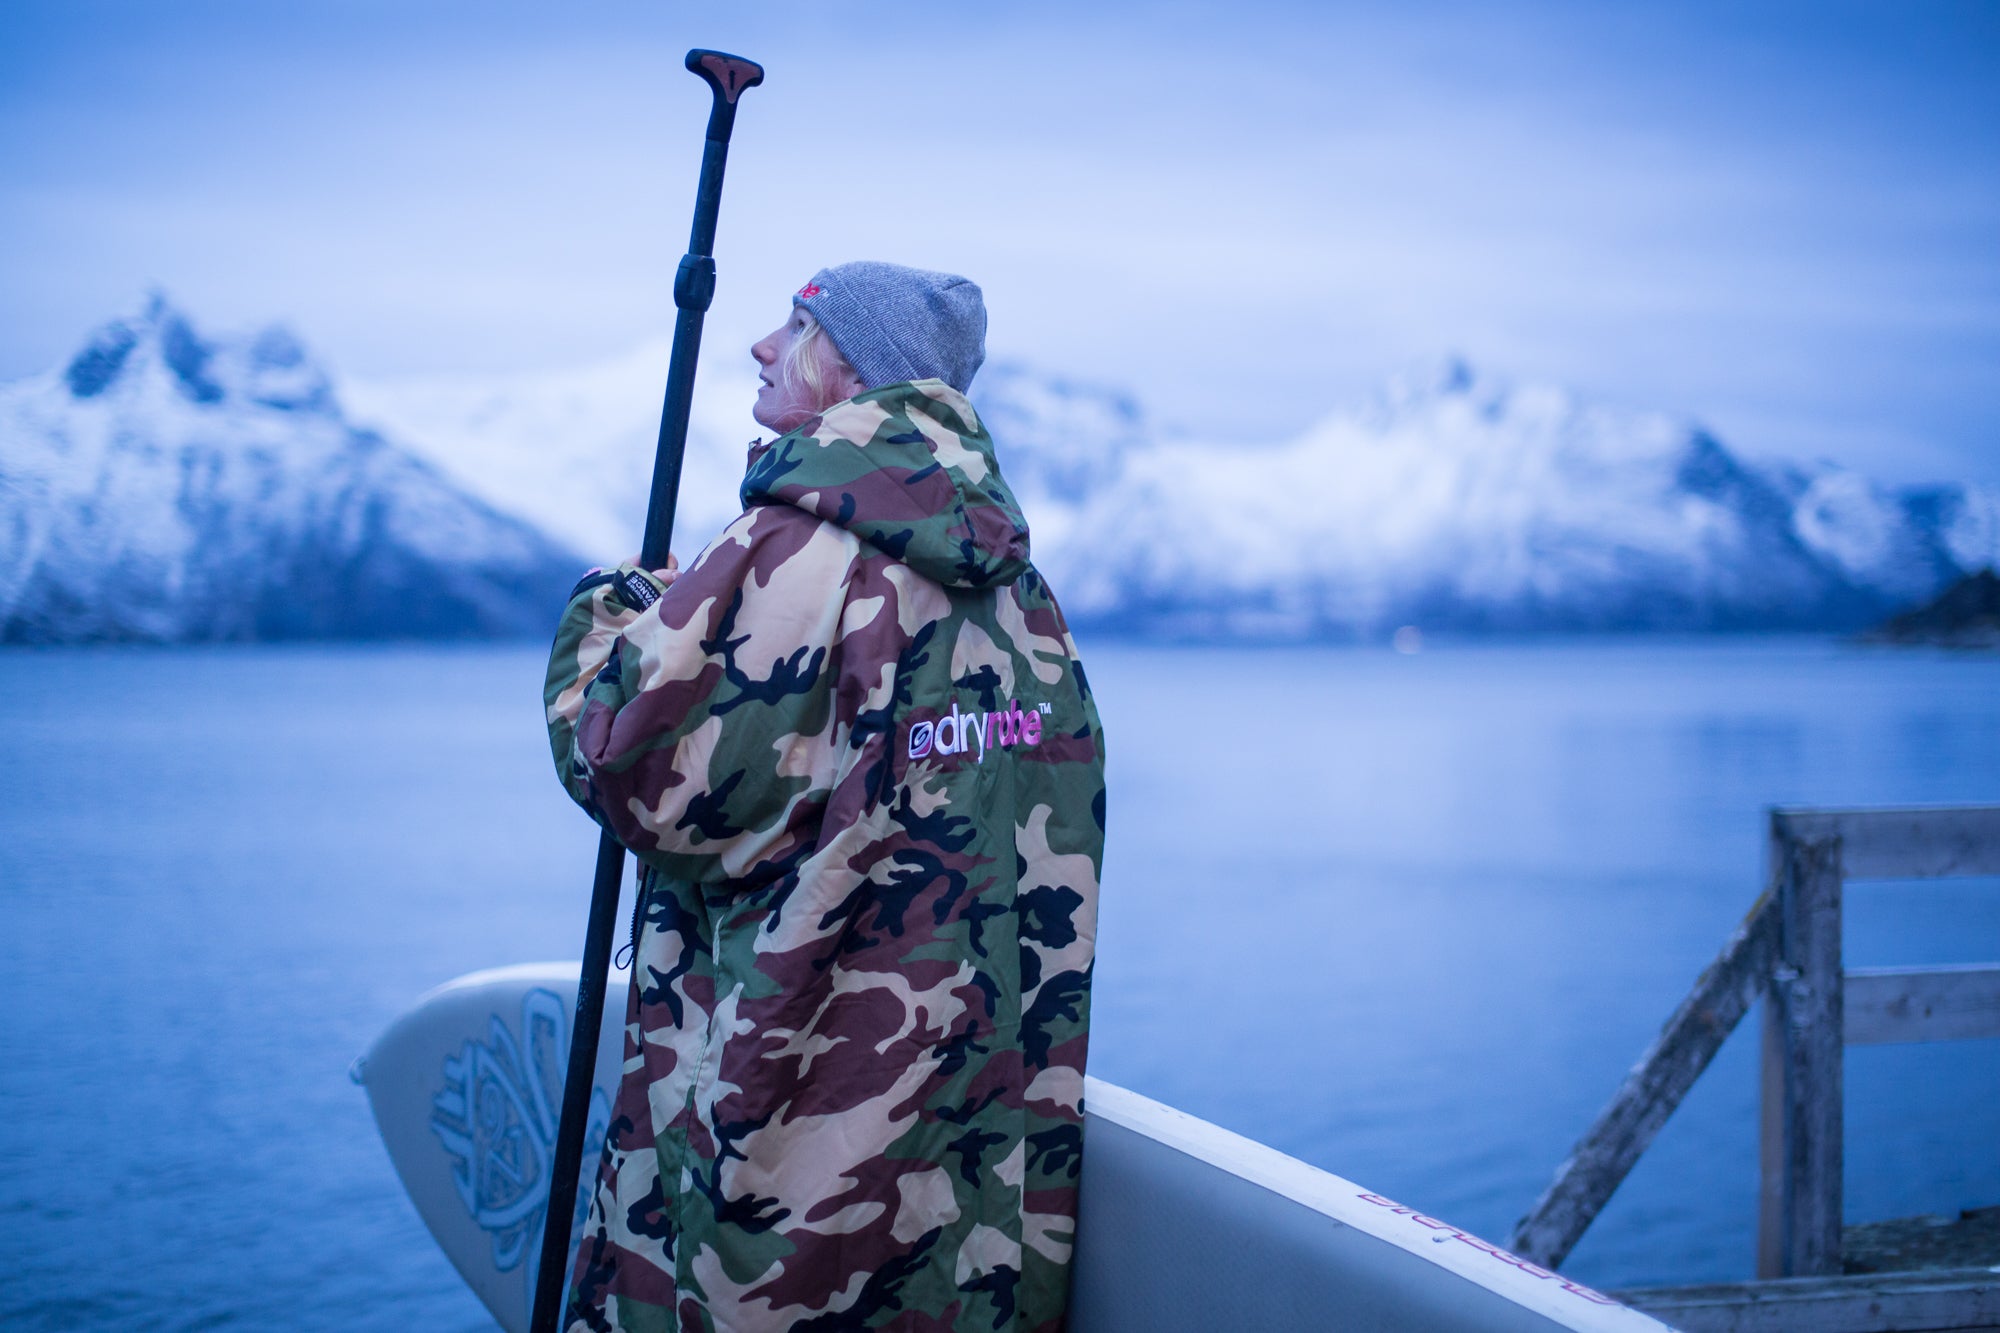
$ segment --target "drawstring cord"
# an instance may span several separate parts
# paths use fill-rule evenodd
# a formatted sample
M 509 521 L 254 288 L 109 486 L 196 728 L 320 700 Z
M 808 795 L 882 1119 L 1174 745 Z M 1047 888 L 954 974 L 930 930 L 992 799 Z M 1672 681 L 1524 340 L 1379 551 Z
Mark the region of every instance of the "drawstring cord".
M 635 866 L 636 875 L 635 896 L 628 941 L 613 959 L 614 967 L 622 970 L 635 964 L 637 944 L 642 925 L 649 880 L 648 868 L 638 862 Z

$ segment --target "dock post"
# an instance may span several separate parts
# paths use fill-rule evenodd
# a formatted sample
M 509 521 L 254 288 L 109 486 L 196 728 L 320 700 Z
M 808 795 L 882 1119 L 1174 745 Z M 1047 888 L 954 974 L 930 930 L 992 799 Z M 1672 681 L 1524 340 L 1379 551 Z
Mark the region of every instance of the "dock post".
M 1842 1225 L 1844 985 L 1841 957 L 1842 839 L 1837 825 L 1797 828 L 1787 811 L 1773 811 L 1770 832 L 1771 875 L 1778 892 L 1781 929 L 1779 956 L 1765 1002 L 1760 1149 L 1761 1164 L 1758 1274 L 1760 1278 L 1826 1276 L 1840 1273 Z

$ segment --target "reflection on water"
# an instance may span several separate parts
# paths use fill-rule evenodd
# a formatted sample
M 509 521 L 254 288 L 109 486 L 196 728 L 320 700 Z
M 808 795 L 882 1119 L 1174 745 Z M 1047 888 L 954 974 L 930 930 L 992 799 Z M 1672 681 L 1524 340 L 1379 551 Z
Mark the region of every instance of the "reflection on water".
M 2000 800 L 2000 661 L 1867 653 L 1810 641 L 1638 642 L 1381 649 L 1206 650 L 1084 645 L 1111 740 L 1111 819 L 1092 1069 L 1501 1240 L 1756 894 L 1764 805 Z M 434 982 L 481 966 L 577 953 L 594 838 L 551 779 L 539 728 L 539 654 L 515 649 L 311 649 L 0 653 L 0 989 L 16 1035 L 0 1073 L 0 1316 L 7 1328 L 488 1328 L 403 1199 L 345 1066 L 392 1015 Z M 1745 1024 L 1566 1267 L 1598 1285 L 1748 1275 L 1755 1188 L 1753 1025 Z M 1856 1220 L 2000 1201 L 2000 1151 L 1985 1109 L 2000 1103 L 2000 1042 L 1850 1052 L 1848 1210 Z M 1857 885 L 1848 894 L 1849 960 L 1856 965 L 2000 959 L 2000 883 Z

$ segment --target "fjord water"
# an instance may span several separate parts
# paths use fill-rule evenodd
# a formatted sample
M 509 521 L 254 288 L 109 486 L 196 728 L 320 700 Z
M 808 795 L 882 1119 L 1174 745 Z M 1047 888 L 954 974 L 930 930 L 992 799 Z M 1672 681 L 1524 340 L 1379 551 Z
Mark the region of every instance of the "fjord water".
M 1207 649 L 1084 643 L 1109 736 L 1111 794 L 1092 1059 L 1096 1072 L 1500 1241 L 1756 895 L 1765 805 L 2000 801 L 2000 659 L 1858 650 L 1821 640 L 1631 640 L 1449 645 L 1412 656 L 1344 648 Z M 432 984 L 477 967 L 577 954 L 594 832 L 555 787 L 542 739 L 534 649 L 316 648 L 0 652 L 0 995 L 10 1022 L 0 1087 L 0 1323 L 9 1329 L 489 1329 L 402 1196 L 347 1065 L 392 1017 Z M 1597 1285 L 1748 1276 L 1755 1200 L 1754 1024 L 1744 1025 L 1566 1267 Z M 1847 1210 L 1855 1221 L 2000 1201 L 2000 1042 L 1849 1052 Z M 1846 915 L 1850 965 L 2000 959 L 2000 882 L 1852 885 Z

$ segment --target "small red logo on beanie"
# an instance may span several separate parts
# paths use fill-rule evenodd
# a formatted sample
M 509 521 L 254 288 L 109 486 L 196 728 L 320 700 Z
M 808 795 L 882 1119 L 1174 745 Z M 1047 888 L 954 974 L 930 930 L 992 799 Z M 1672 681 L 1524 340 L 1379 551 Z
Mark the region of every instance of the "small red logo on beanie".
M 822 293 L 824 289 L 815 283 L 809 282 L 797 292 L 797 297 L 801 299 L 809 299 Z

